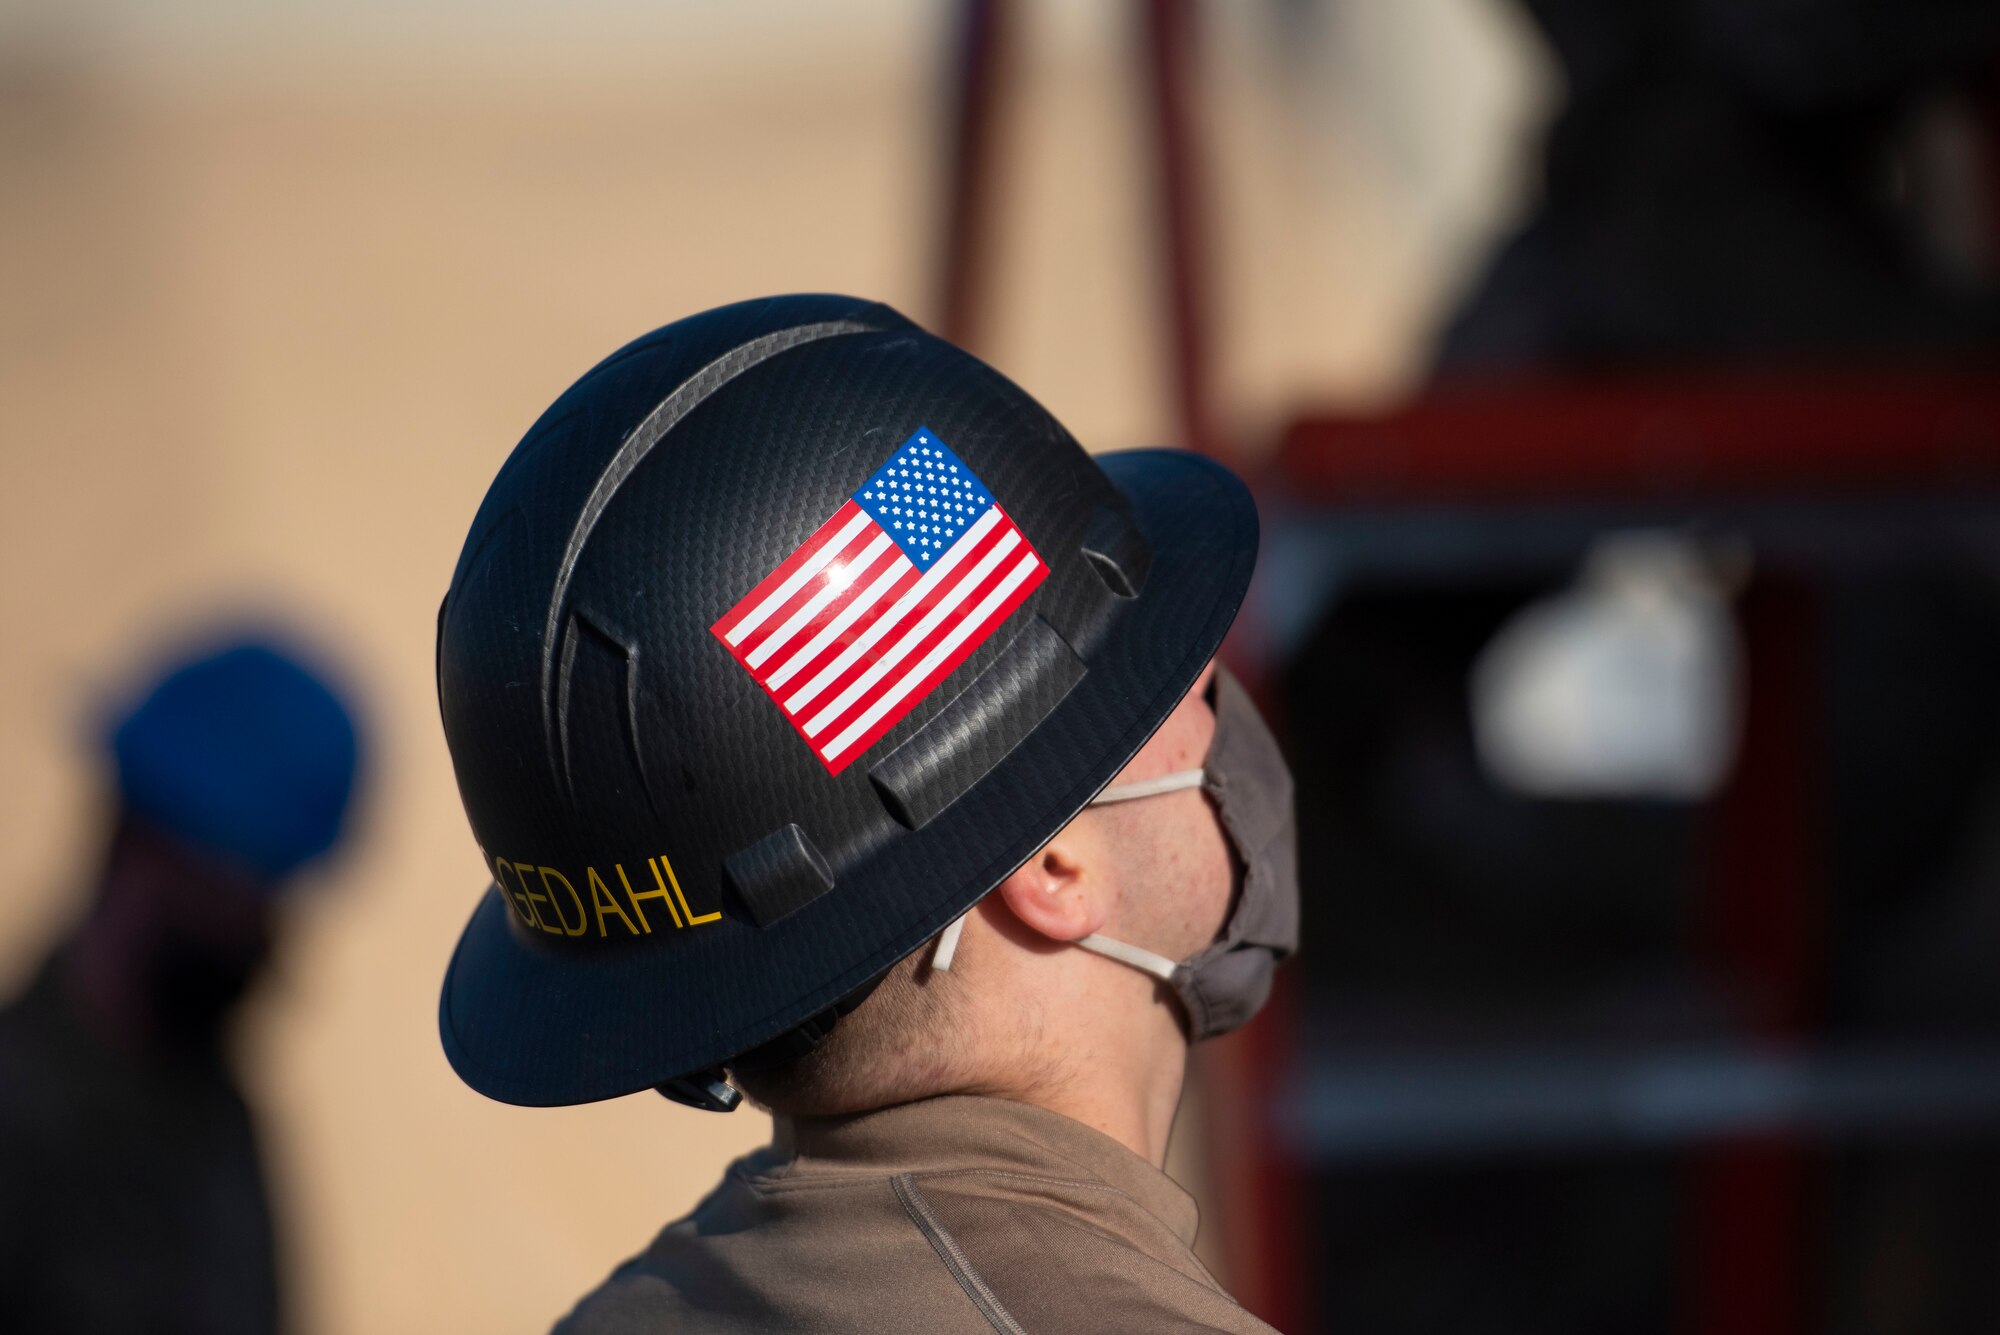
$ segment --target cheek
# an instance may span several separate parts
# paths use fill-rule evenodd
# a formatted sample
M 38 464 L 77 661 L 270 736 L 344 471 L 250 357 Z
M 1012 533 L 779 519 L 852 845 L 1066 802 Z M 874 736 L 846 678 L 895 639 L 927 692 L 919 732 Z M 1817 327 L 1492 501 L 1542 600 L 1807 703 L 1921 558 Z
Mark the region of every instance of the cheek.
M 1156 846 L 1164 865 L 1159 884 L 1172 887 L 1173 895 L 1162 936 L 1175 958 L 1183 958 L 1204 948 L 1216 938 L 1231 909 L 1234 878 L 1231 852 L 1207 799 L 1190 793 L 1190 800 L 1155 830 Z
M 1237 880 L 1234 855 L 1212 809 L 1206 809 L 1194 828 L 1198 831 L 1202 874 L 1199 881 L 1203 889 L 1200 924 L 1205 928 L 1199 946 L 1206 946 L 1220 933 L 1232 910 Z

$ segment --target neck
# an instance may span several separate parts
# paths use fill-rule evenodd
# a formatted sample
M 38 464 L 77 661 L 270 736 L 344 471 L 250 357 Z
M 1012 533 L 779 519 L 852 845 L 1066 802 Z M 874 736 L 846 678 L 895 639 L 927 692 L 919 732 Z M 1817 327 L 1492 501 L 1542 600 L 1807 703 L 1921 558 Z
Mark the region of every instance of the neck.
M 1062 1034 L 1060 1055 L 1017 1064 L 1013 1072 L 971 1091 L 994 1094 L 1059 1113 L 1108 1135 L 1159 1169 L 1164 1167 L 1168 1143 L 1185 1079 L 1187 1044 L 1170 1002 L 1157 994 L 1161 989 L 1150 979 L 1125 969 L 1123 976 L 1094 977 L 1087 998 L 1047 1009 L 1035 1026 L 1044 1044 L 1050 1034 Z M 1092 960 L 1092 973 L 1124 970 L 1113 962 Z M 1064 1023 L 1062 1016 L 1091 1016 L 1087 1024 Z
M 1160 1070 L 1148 1087 L 1132 1097 L 1130 1091 L 1062 1086 L 1044 1090 L 1024 1090 L 1017 1096 L 1019 1100 L 1066 1116 L 1103 1133 L 1122 1144 L 1156 1168 L 1164 1169 L 1169 1139 L 1184 1080 L 1184 1057 L 1171 1072 Z

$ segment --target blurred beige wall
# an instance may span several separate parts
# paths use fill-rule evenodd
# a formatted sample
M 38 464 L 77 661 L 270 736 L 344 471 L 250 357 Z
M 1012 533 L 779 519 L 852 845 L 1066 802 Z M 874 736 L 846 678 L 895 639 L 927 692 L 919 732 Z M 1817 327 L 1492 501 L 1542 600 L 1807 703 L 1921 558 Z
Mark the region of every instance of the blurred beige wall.
M 538 1330 L 712 1182 L 722 1161 L 766 1136 L 761 1117 L 714 1118 L 643 1097 L 555 1113 L 506 1109 L 464 1090 L 441 1059 L 433 1014 L 444 962 L 482 883 L 435 718 L 431 665 L 434 612 L 480 494 L 521 431 L 572 378 L 621 341 L 696 308 L 766 292 L 819 288 L 877 296 L 925 319 L 944 73 L 941 14 L 915 1 L 837 7 L 692 5 L 629 18 L 618 5 L 503 4 L 493 33 L 470 29 L 476 6 L 301 6 L 274 20 L 259 5 L 129 3 L 0 8 L 0 548 L 11 649 L 0 661 L 0 827 L 12 855 L 0 927 L 0 986 L 12 987 L 73 911 L 88 869 L 101 781 L 89 743 L 93 710 L 159 642 L 217 615 L 263 610 L 296 625 L 348 671 L 372 723 L 372 784 L 352 849 L 296 907 L 295 934 L 245 1048 L 253 1099 L 264 1110 L 300 1328 L 339 1333 Z M 1397 58 L 1456 89 L 1445 117 L 1399 85 L 1378 125 L 1308 61 L 1277 78 L 1270 32 L 1215 9 L 1203 127 L 1214 165 L 1225 403 L 1251 436 L 1305 397 L 1371 398 L 1411 381 L 1429 320 L 1516 195 L 1497 163 L 1540 98 L 1524 46 L 1488 0 L 1411 0 L 1407 10 L 1449 35 Z M 1005 123 L 996 309 L 983 351 L 1098 447 L 1166 441 L 1142 144 L 1119 10 L 1031 4 L 1016 104 Z M 1356 33 L 1408 30 L 1376 17 L 1320 33 L 1327 70 L 1371 68 Z M 1434 154 L 1462 132 L 1485 137 L 1486 153 Z

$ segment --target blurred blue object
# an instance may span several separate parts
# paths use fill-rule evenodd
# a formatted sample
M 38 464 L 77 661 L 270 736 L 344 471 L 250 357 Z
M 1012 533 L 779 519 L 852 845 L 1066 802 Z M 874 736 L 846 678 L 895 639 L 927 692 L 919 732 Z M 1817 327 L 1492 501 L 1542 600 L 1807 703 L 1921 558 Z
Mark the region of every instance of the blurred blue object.
M 354 718 L 333 689 L 298 660 L 268 643 L 248 639 L 210 648 L 172 669 L 114 724 L 109 740 L 126 809 L 204 851 L 236 860 L 274 883 L 331 848 L 338 840 L 357 776 L 359 742 Z

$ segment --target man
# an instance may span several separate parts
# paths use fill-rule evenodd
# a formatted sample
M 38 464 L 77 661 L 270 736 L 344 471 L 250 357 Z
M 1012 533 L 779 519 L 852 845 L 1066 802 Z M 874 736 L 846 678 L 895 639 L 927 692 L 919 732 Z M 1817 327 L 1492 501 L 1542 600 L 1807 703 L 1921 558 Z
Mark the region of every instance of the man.
M 1209 663 L 1241 599 L 1255 555 L 1255 513 L 1240 483 L 1212 463 L 1162 450 L 1092 459 L 1020 389 L 882 307 L 835 297 L 791 297 L 727 307 L 671 325 L 623 349 L 575 384 L 531 430 L 488 492 L 440 615 L 439 696 L 462 792 L 493 880 L 454 957 L 439 1011 L 446 1053 L 473 1088 L 519 1104 L 579 1103 L 652 1086 L 678 1101 L 725 1111 L 745 1092 L 777 1114 L 774 1145 L 734 1166 L 716 1192 L 576 1309 L 566 1331 L 1261 1329 L 1193 1258 L 1194 1205 L 1160 1170 L 1192 1040 L 1227 1031 L 1254 1013 L 1297 933 L 1289 777 L 1241 687 Z
M 164 676 L 116 723 L 109 740 L 116 773 L 116 808 L 89 912 L 22 996 L 0 1016 L 0 1327 L 35 1332 L 267 1334 L 281 1325 L 271 1220 L 250 1117 L 223 1055 L 228 1020 L 269 952 L 275 900 L 295 871 L 331 849 L 339 837 L 355 776 L 356 734 L 347 710 L 323 683 L 269 644 L 239 641 L 201 653 Z

